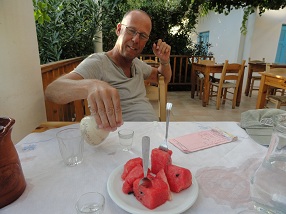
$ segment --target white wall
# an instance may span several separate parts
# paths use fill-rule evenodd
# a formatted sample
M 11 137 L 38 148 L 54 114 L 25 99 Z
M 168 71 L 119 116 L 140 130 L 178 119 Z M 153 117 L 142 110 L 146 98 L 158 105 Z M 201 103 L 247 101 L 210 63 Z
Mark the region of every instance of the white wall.
M 256 20 L 254 27 L 254 31 L 253 36 L 251 40 L 251 44 L 250 57 L 253 59 L 260 59 L 265 58 L 265 61 L 270 63 L 275 61 L 276 53 L 281 30 L 282 24 L 286 24 L 286 8 L 283 9 L 266 11 L 261 16 L 257 15 Z
M 244 13 L 240 10 L 233 10 L 227 17 L 223 14 L 219 14 L 214 12 L 210 12 L 207 16 L 200 17 L 196 30 L 199 34 L 199 32 L 209 31 L 209 42 L 213 46 L 208 50 L 214 53 L 215 59 L 217 63 L 222 63 L 227 59 L 231 62 L 235 62 L 239 61 L 239 51 L 241 39 L 240 26 L 241 28 L 241 20 Z M 193 40 L 196 41 L 196 35 L 193 35 Z
M 266 62 L 274 62 L 275 60 L 282 24 L 286 24 L 286 9 L 265 11 L 260 17 L 258 12 L 250 15 L 247 24 L 247 33 L 245 36 L 240 34 L 240 29 L 243 17 L 243 10 L 232 10 L 230 14 L 226 16 L 222 14 L 211 12 L 205 17 L 200 17 L 196 30 L 198 32 L 210 31 L 209 40 L 212 46 L 209 51 L 213 52 L 217 63 L 220 63 L 227 59 L 231 62 L 241 62 L 242 59 L 245 59 L 247 64 L 249 58 L 257 60 L 264 58 Z M 245 68 L 244 85 L 246 84 L 247 72 L 247 68 Z M 193 33 L 192 39 L 196 42 L 197 35 Z
M 222 62 L 226 59 L 239 62 L 241 58 L 248 60 L 249 56 L 253 59 L 260 59 L 265 58 L 265 62 L 274 62 L 275 60 L 282 24 L 286 24 L 286 8 L 278 10 L 271 10 L 267 11 L 260 16 L 259 16 L 258 12 L 250 15 L 247 25 L 248 30 L 246 36 L 241 35 L 240 30 L 243 14 L 243 10 L 232 10 L 230 14 L 226 16 L 223 14 L 219 14 L 211 11 L 207 16 L 201 17 L 200 16 L 196 30 L 198 32 L 210 31 L 210 35 L 209 42 L 214 46 L 209 49 L 214 53 L 217 62 Z M 192 38 L 195 42 L 197 35 L 194 34 Z
M 0 115 L 1 117 L 5 116 L 14 118 L 16 122 L 13 128 L 12 135 L 13 142 L 16 143 L 33 130 L 42 122 L 46 120 L 40 65 L 37 42 L 35 24 L 33 14 L 33 6 L 31 0 L 1 0 L 0 3 Z

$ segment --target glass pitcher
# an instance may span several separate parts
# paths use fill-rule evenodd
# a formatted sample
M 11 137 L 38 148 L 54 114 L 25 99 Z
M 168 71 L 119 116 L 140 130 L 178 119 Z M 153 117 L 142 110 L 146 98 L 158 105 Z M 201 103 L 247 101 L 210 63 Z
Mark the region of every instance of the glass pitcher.
M 265 157 L 262 163 L 256 171 L 251 179 L 250 185 L 251 193 L 251 197 L 253 201 L 256 210 L 265 213 L 286 213 L 286 114 L 281 114 L 273 117 L 273 130 L 269 148 Z

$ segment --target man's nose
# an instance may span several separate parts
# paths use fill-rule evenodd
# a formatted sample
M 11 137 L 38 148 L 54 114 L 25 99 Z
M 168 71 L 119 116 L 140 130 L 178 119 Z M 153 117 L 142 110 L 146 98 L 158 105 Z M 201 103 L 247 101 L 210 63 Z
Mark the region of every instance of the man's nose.
M 140 38 L 140 35 L 137 31 L 133 36 L 132 41 L 135 42 L 139 42 Z

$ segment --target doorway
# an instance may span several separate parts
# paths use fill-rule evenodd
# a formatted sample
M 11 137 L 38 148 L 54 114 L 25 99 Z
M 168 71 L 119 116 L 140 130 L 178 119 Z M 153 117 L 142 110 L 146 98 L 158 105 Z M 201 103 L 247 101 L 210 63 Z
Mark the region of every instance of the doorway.
M 278 45 L 275 61 L 275 63 L 282 64 L 286 64 L 286 25 L 284 24 L 283 23 L 282 27 L 279 40 Z

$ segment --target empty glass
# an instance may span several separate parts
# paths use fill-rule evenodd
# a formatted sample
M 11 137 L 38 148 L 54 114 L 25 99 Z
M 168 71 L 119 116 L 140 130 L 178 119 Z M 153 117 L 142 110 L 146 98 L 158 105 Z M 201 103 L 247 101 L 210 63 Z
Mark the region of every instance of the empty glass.
M 104 210 L 105 200 L 104 196 L 100 193 L 96 192 L 89 192 L 80 196 L 77 202 L 76 201 L 76 206 L 77 214 L 102 214 Z
M 68 128 L 63 130 L 62 130 L 57 133 L 57 137 L 59 145 L 61 155 L 65 164 L 69 166 L 73 166 L 77 165 L 81 163 L 83 159 L 83 149 L 84 143 L 82 135 L 80 129 L 76 128 Z

